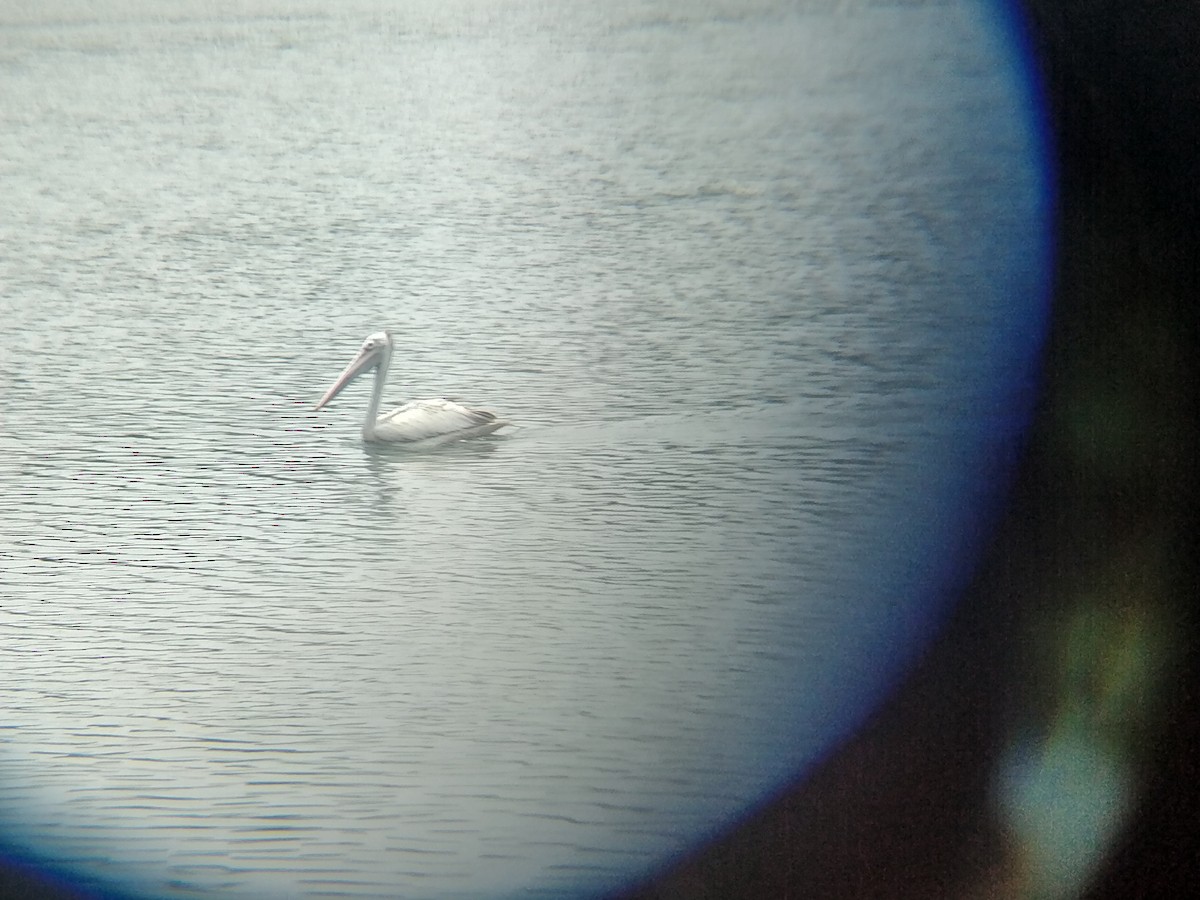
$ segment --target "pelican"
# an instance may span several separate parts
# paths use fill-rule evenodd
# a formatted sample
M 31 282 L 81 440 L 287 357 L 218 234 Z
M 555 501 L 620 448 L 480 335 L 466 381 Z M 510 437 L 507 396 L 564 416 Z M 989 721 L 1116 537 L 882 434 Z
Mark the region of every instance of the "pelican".
M 374 386 L 362 429 L 364 441 L 416 445 L 438 444 L 490 433 L 510 423 L 499 418 L 490 411 L 470 408 L 443 398 L 412 401 L 383 414 L 379 414 L 382 392 L 393 350 L 392 338 L 386 330 L 368 335 L 358 353 L 316 405 L 316 411 L 325 406 L 359 375 L 373 368 L 375 372 Z

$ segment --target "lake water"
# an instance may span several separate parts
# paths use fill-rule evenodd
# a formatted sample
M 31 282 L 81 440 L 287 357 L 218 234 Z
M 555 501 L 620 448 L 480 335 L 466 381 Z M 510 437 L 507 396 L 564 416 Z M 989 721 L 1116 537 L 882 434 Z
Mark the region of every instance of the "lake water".
M 512 2 L 114 2 L 101 8 L 59 0 L 0 12 L 0 846 L 90 883 L 158 897 L 561 897 L 602 893 L 667 862 L 820 757 L 871 710 L 930 636 L 984 531 L 1025 418 L 1045 313 L 1046 183 L 1022 65 L 991 6 L 970 3 Z M 370 386 L 356 383 L 325 411 L 311 409 L 369 332 L 389 327 L 398 344 L 385 401 L 448 395 L 496 410 L 515 427 L 427 454 L 364 446 L 358 433 Z

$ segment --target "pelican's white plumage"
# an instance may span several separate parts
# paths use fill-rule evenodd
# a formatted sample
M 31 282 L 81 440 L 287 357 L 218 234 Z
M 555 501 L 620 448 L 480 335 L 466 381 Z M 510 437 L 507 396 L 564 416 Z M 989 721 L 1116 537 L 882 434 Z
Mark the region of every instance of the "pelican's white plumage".
M 375 370 L 374 386 L 362 430 L 363 440 L 413 445 L 448 442 L 490 433 L 510 423 L 499 418 L 492 412 L 467 407 L 443 398 L 413 401 L 380 415 L 379 410 L 383 389 L 394 346 L 389 332 L 382 331 L 368 335 L 359 352 L 315 406 L 318 410 L 325 406 L 359 375 L 371 369 Z

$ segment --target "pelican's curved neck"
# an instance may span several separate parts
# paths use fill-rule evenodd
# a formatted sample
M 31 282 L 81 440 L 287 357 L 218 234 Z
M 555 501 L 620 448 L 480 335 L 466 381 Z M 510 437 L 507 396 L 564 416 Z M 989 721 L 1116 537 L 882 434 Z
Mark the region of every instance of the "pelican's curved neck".
M 382 353 L 376 368 L 371 398 L 368 407 L 362 430 L 364 440 L 370 441 L 374 439 L 375 430 L 382 398 L 383 388 L 387 376 L 391 354 L 391 348 L 387 347 Z

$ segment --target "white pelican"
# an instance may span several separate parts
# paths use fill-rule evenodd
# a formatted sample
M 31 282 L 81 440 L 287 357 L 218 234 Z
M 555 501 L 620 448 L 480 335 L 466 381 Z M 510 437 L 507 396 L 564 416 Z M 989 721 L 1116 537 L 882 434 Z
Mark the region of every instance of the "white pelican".
M 325 406 L 359 375 L 370 369 L 375 368 L 374 386 L 362 430 L 363 440 L 409 444 L 443 443 L 490 433 L 510 423 L 485 410 L 469 408 L 444 398 L 412 401 L 381 415 L 379 410 L 383 388 L 392 354 L 393 344 L 389 332 L 381 331 L 368 335 L 358 353 L 316 405 L 317 411 Z

